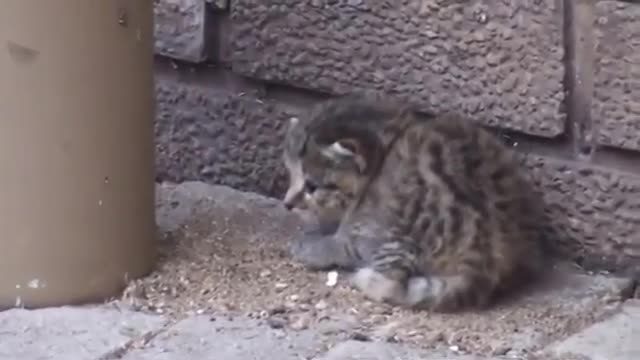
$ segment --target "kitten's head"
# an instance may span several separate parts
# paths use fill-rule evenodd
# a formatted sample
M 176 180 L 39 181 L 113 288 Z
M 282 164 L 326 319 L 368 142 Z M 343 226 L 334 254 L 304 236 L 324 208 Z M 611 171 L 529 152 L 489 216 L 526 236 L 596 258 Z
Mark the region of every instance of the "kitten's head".
M 345 98 L 326 102 L 313 109 L 305 119 L 291 118 L 284 143 L 283 160 L 289 174 L 290 181 L 288 190 L 283 201 L 288 209 L 297 209 L 310 211 L 320 222 L 340 221 L 347 208 L 359 194 L 380 161 L 382 153 L 382 147 L 376 131 L 387 114 L 360 98 Z
M 330 144 L 320 143 L 304 129 L 300 129 L 300 121 L 296 118 L 292 118 L 285 143 L 285 148 L 283 156 L 284 163 L 289 175 L 289 186 L 283 201 L 286 208 L 292 210 L 302 210 L 301 214 L 309 216 L 306 221 L 318 223 L 325 226 L 337 226 L 349 206 L 360 190 L 365 180 L 365 174 L 360 170 L 362 160 L 358 154 L 352 149 L 338 140 Z

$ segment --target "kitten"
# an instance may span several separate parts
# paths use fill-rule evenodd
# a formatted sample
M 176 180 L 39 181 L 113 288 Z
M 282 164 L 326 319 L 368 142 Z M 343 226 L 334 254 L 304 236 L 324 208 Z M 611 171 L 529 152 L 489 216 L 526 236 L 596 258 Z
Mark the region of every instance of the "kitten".
M 355 95 L 327 101 L 316 107 L 303 119 L 292 118 L 285 139 L 284 162 L 290 176 L 290 185 L 283 201 L 287 209 L 300 209 L 312 214 L 316 224 L 290 245 L 292 257 L 310 269 L 321 270 L 341 268 L 353 271 L 352 284 L 371 299 L 403 307 L 436 311 L 453 311 L 469 307 L 487 307 L 498 292 L 509 289 L 539 273 L 544 265 L 538 227 L 542 211 L 541 200 L 525 177 L 513 151 L 482 127 L 459 115 L 443 114 L 428 120 L 419 119 L 411 108 Z

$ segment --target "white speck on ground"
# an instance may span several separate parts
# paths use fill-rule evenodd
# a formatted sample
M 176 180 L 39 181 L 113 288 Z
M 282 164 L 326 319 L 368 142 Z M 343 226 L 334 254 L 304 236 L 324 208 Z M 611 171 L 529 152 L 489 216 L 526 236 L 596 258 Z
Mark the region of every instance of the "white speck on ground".
M 330 271 L 329 273 L 328 271 L 326 285 L 330 287 L 335 287 L 333 286 L 337 285 L 338 279 L 338 272 L 336 271 Z

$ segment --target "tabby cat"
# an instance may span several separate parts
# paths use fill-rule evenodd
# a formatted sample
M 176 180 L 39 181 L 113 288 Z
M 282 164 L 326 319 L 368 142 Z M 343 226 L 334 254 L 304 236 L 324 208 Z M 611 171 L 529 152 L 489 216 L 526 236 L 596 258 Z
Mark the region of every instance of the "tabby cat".
M 339 268 L 352 271 L 351 284 L 371 299 L 408 308 L 436 311 L 453 311 L 473 307 L 482 308 L 490 305 L 496 294 L 528 281 L 542 269 L 544 259 L 537 229 L 542 211 L 540 200 L 521 169 L 514 152 L 484 128 L 460 115 L 445 113 L 429 119 L 420 118 L 410 107 L 357 95 L 352 95 L 326 101 L 315 107 L 304 118 L 292 118 L 285 139 L 283 159 L 290 177 L 290 185 L 283 201 L 288 210 L 297 209 L 308 215 L 309 228 L 289 245 L 292 257 L 310 269 L 326 270 Z

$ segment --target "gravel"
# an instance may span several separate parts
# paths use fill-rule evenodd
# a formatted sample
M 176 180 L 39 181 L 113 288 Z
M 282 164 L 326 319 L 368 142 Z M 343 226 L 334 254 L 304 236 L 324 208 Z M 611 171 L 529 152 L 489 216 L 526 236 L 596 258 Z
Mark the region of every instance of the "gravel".
M 262 320 L 272 328 L 293 331 L 314 329 L 327 340 L 327 348 L 344 339 L 409 343 L 425 349 L 446 349 L 463 354 L 498 355 L 519 358 L 555 340 L 565 338 L 618 309 L 632 285 L 632 280 L 612 278 L 605 275 L 588 275 L 562 265 L 552 282 L 496 306 L 488 311 L 453 314 L 438 314 L 405 310 L 369 301 L 345 283 L 345 276 L 339 274 L 334 285 L 335 275 L 308 271 L 290 260 L 286 251 L 287 242 L 300 231 L 300 221 L 295 215 L 284 210 L 278 200 L 241 192 L 225 187 L 192 182 L 180 184 L 160 184 L 157 191 L 158 224 L 162 234 L 157 268 L 151 275 L 131 282 L 121 300 L 137 311 L 159 313 L 178 319 L 194 314 L 230 318 L 240 315 Z

